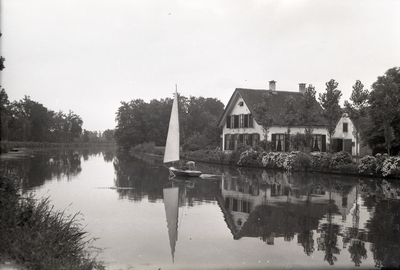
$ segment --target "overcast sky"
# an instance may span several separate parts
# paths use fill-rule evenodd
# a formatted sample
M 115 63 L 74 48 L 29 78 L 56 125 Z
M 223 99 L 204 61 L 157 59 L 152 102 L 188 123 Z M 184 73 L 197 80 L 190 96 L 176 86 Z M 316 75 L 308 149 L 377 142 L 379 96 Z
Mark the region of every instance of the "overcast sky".
M 226 105 L 235 88 L 268 89 L 269 80 L 277 80 L 277 90 L 298 91 L 298 83 L 314 84 L 318 93 L 325 91 L 325 83 L 331 79 L 336 79 L 343 94 L 341 102 L 349 98 L 354 83 L 358 78 L 369 90 L 372 83 L 388 69 L 400 65 L 400 1 L 371 0 L 353 1 L 313 1 L 289 0 L 285 1 L 185 0 L 180 1 L 122 0 L 105 1 L 93 0 L 1 0 L 1 55 L 6 58 L 5 68 L 1 73 L 1 86 L 6 90 L 10 101 L 21 100 L 26 94 L 52 111 L 73 111 L 84 119 L 83 128 L 91 131 L 115 128 L 115 114 L 121 102 L 139 98 L 148 101 L 172 96 L 176 83 L 180 93 L 186 96 L 199 96 L 217 98 Z

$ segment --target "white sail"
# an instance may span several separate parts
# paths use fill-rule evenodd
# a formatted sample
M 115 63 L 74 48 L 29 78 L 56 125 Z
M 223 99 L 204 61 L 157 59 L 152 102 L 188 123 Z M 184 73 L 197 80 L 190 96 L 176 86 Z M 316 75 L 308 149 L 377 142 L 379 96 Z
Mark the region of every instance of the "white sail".
M 179 161 L 179 126 L 178 103 L 178 97 L 176 89 L 175 91 L 175 95 L 172 107 L 171 115 L 170 119 L 168 132 L 164 156 L 164 163 Z
M 174 261 L 174 256 L 176 243 L 178 235 L 178 226 L 179 204 L 179 187 L 170 187 L 163 189 L 163 195 L 166 214 L 167 223 L 171 252 L 173 263 Z

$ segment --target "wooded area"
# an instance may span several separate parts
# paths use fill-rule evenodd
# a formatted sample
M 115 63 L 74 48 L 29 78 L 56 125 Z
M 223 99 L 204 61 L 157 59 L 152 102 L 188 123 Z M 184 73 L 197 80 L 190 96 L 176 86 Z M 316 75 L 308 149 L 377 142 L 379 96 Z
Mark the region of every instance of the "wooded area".
M 118 110 L 116 118 L 117 124 L 115 131 L 115 140 L 120 147 L 129 148 L 139 144 L 153 142 L 158 146 L 164 146 L 166 140 L 170 115 L 172 104 L 172 97 L 158 100 L 154 99 L 147 103 L 140 99 L 131 100 L 130 102 L 122 102 Z M 184 96 L 178 95 L 179 99 L 179 111 L 181 140 L 181 144 L 185 149 L 192 150 L 203 149 L 209 146 L 217 147 L 220 146 L 220 130 L 217 126 L 217 122 L 223 113 L 224 107 L 223 103 L 217 99 L 213 98 L 193 97 L 188 98 Z

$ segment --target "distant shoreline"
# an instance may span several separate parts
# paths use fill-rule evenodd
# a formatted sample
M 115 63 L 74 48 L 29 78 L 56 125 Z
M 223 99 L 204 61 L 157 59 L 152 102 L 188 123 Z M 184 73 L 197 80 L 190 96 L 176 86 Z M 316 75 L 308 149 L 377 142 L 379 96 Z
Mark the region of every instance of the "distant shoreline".
M 0 141 L 0 150 L 1 156 L 15 149 L 19 149 L 23 148 L 27 149 L 50 148 L 107 148 L 118 148 L 114 142 L 96 142 L 90 143 L 92 142 L 86 143 L 81 142 L 67 143 L 62 143 L 40 142 L 30 142 L 10 141 Z

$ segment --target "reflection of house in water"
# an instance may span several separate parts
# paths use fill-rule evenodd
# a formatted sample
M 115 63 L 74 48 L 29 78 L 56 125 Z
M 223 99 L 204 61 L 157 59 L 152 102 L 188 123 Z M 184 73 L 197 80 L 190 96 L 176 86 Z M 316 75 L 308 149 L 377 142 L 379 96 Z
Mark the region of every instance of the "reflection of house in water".
M 221 187 L 221 195 L 218 200 L 226 221 L 235 239 L 239 239 L 243 237 L 258 237 L 268 244 L 274 244 L 274 237 L 284 237 L 286 241 L 292 240 L 295 234 L 299 234 L 298 241 L 302 241 L 302 234 L 308 231 L 318 229 L 319 221 L 329 214 L 341 215 L 344 221 L 356 199 L 355 187 L 347 185 L 334 184 L 328 188 L 320 183 L 311 182 L 304 187 L 296 187 L 286 174 L 277 173 L 269 174 L 265 172 L 261 179 L 254 179 L 241 176 L 223 175 Z

